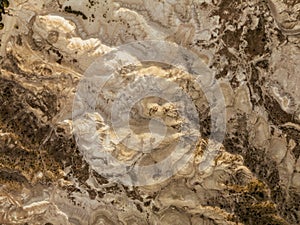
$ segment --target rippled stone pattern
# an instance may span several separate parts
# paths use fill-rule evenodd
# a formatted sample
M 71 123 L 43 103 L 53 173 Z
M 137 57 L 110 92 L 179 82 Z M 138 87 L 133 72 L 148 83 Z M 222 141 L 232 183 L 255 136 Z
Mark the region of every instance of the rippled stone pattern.
M 218 0 L 85 0 L 12 0 L 2 8 L 0 38 L 0 224 L 64 225 L 69 224 L 129 224 L 195 225 L 204 224 L 300 224 L 300 77 L 300 30 L 300 2 L 296 0 L 240 1 Z M 194 53 L 213 73 L 222 90 L 226 109 L 226 133 L 220 148 L 209 169 L 199 170 L 198 164 L 207 152 L 211 128 L 211 112 L 203 91 L 193 81 L 191 75 L 180 69 L 153 62 L 125 66 L 117 72 L 129 83 L 139 75 L 156 76 L 176 82 L 181 89 L 190 96 L 199 114 L 200 137 L 193 151 L 193 156 L 187 165 L 172 177 L 157 184 L 142 186 L 132 186 L 112 181 L 95 170 L 85 159 L 74 134 L 74 121 L 72 116 L 73 102 L 77 88 L 87 69 L 94 61 L 124 44 L 147 40 L 166 41 L 183 47 Z M 149 114 L 145 106 L 155 106 L 156 110 L 171 113 L 173 105 L 156 98 L 147 98 L 133 107 L 134 114 L 131 119 L 131 128 L 142 135 L 149 131 L 143 130 L 138 122 Z M 144 159 L 143 164 L 153 164 L 171 152 L 172 140 L 165 141 L 162 154 L 152 154 Z M 135 153 L 119 145 L 113 153 L 118 159 L 127 160 L 135 157 Z M 109 90 L 116 91 L 123 85 L 116 80 L 107 84 Z M 100 133 L 106 129 L 99 116 L 97 129 Z M 159 133 L 160 119 L 151 125 L 155 133 Z M 176 130 L 176 117 L 168 123 Z

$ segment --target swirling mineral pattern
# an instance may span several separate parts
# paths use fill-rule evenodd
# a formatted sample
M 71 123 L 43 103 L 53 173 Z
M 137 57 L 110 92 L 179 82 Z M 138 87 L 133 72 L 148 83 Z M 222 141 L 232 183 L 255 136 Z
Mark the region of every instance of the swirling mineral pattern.
M 0 224 L 7 225 L 213 225 L 300 225 L 300 38 L 300 1 L 294 0 L 122 0 L 0 0 Z
M 181 68 L 191 73 L 190 82 L 194 82 L 204 93 L 210 107 L 212 120 L 211 133 L 209 140 L 209 149 L 207 149 L 199 166 L 201 170 L 207 169 L 218 153 L 218 148 L 216 142 L 221 142 L 224 137 L 225 127 L 225 105 L 221 90 L 214 78 L 212 73 L 196 55 L 176 45 L 161 41 L 142 41 L 124 45 L 95 61 L 87 70 L 84 78 L 79 85 L 73 109 L 73 120 L 75 124 L 75 132 L 82 153 L 93 169 L 107 178 L 113 178 L 120 181 L 126 185 L 151 185 L 163 181 L 173 175 L 193 158 L 193 152 L 200 139 L 199 126 L 199 113 L 196 108 L 197 105 L 179 85 L 185 81 L 181 76 L 164 77 L 159 68 L 155 70 L 141 71 L 118 75 L 117 71 L 124 67 L 132 66 L 145 62 Z M 159 154 L 161 159 L 154 159 L 155 163 L 151 165 L 142 165 L 145 160 Z M 161 156 L 166 153 L 165 159 Z

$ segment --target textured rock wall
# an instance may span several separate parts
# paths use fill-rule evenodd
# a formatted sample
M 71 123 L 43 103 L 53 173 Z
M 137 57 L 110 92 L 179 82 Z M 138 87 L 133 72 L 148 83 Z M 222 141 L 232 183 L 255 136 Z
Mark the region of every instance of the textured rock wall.
M 64 224 L 163 224 L 177 225 L 223 224 L 300 224 L 300 65 L 300 2 L 296 0 L 241 1 L 217 0 L 119 0 L 12 0 L 8 3 L 0 0 L 3 28 L 0 32 L 1 41 L 0 52 L 0 224 Z M 165 41 L 175 46 L 180 46 L 199 58 L 203 74 L 209 70 L 213 76 L 207 82 L 219 84 L 226 111 L 219 111 L 209 99 L 209 91 L 201 89 L 190 71 L 159 62 L 140 62 L 135 59 L 136 65 L 111 64 L 100 64 L 95 71 L 120 66 L 112 79 L 105 83 L 105 92 L 98 93 L 95 112 L 82 114 L 85 120 L 77 120 L 76 93 L 87 86 L 82 85 L 91 69 L 91 65 L 100 58 L 126 44 L 151 40 Z M 103 164 L 97 151 L 90 154 L 90 147 L 100 139 L 102 144 L 101 150 L 108 152 L 131 168 L 135 165 L 154 165 L 173 153 L 180 137 L 186 145 L 194 136 L 196 141 L 190 150 L 190 156 L 183 168 L 162 181 L 148 185 L 128 185 L 112 179 L 101 169 Z M 171 102 L 158 96 L 143 98 L 130 109 L 130 127 L 137 136 L 131 147 L 117 140 L 109 122 L 122 118 L 121 114 L 112 114 L 110 109 L 123 88 L 142 78 L 149 79 L 144 89 L 167 84 L 163 95 L 175 96 Z M 212 115 L 225 116 L 226 131 L 220 143 L 210 144 L 213 128 Z M 156 139 L 151 144 L 161 141 L 153 151 L 133 151 L 134 146 L 140 146 L 140 141 L 149 137 L 151 132 Z M 87 125 L 87 121 L 95 121 L 96 140 L 79 132 L 80 124 Z M 182 63 L 187 61 L 175 50 L 155 57 Z M 188 95 L 193 108 L 189 108 L 183 98 L 176 99 L 176 88 Z M 137 96 L 134 88 L 125 89 L 124 96 Z M 175 106 L 182 104 L 185 115 L 181 116 Z M 127 134 L 120 125 L 118 131 L 125 140 Z M 153 57 L 156 51 L 152 49 L 147 57 Z M 202 168 L 200 161 L 210 165 Z M 196 124 L 197 128 L 182 124 Z M 127 54 L 124 61 L 132 59 Z

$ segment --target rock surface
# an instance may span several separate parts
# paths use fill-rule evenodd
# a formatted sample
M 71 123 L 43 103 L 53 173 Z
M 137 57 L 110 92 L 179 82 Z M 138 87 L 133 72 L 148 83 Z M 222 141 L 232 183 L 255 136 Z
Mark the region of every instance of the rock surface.
M 187 225 L 212 224 L 300 224 L 300 65 L 300 2 L 296 0 L 241 1 L 211 0 L 27 0 L 1 1 L 0 53 L 0 224 L 40 225 L 137 224 Z M 170 158 L 167 164 L 158 164 Z M 185 164 L 179 163 L 183 157 Z M 222 133 L 223 125 L 227 132 Z

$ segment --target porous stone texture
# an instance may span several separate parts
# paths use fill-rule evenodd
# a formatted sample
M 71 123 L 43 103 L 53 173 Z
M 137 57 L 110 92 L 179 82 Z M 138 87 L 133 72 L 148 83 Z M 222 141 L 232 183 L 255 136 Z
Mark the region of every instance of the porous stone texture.
M 244 1 L 226 0 L 17 0 L 1 1 L 1 21 L 3 28 L 0 32 L 0 199 L 0 224 L 40 225 L 137 224 L 187 225 L 214 224 L 277 225 L 300 224 L 300 23 L 300 0 L 248 0 Z M 110 102 L 121 87 L 127 85 L 139 76 L 156 76 L 175 83 L 189 96 L 199 115 L 200 137 L 193 149 L 192 157 L 182 170 L 160 183 L 142 186 L 130 186 L 112 180 L 95 170 L 95 166 L 87 160 L 85 152 L 81 149 L 74 131 L 73 102 L 77 88 L 86 71 L 95 60 L 122 45 L 145 40 L 160 40 L 181 46 L 193 53 L 211 70 L 223 93 L 226 110 L 226 132 L 220 148 L 207 169 L 200 170 L 199 163 L 204 155 L 214 150 L 207 148 L 211 130 L 210 107 L 203 91 L 186 71 L 156 62 L 143 63 L 122 67 L 117 73 L 125 80 L 122 84 L 117 78 L 106 83 L 109 98 L 99 95 L 100 102 Z M 166 122 L 166 131 L 172 138 L 167 139 L 153 152 L 135 152 L 120 143 L 115 143 L 113 134 L 106 135 L 107 125 L 103 115 L 96 118 L 98 131 L 108 143 L 105 148 L 119 160 L 127 162 L 141 156 L 139 163 L 147 165 L 155 163 L 172 153 L 177 137 L 188 133 L 181 132 L 178 126 L 186 121 L 178 118 L 173 103 L 154 97 L 142 100 L 132 108 L 130 126 L 141 138 L 150 133 L 146 126 L 151 118 L 150 129 L 159 138 L 164 128 L 160 122 Z

